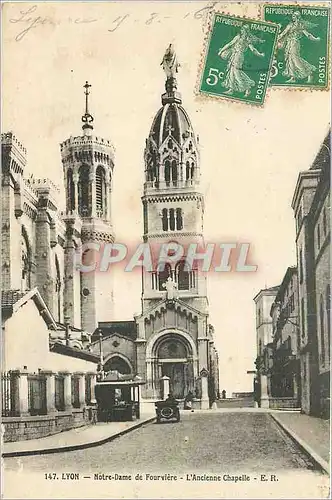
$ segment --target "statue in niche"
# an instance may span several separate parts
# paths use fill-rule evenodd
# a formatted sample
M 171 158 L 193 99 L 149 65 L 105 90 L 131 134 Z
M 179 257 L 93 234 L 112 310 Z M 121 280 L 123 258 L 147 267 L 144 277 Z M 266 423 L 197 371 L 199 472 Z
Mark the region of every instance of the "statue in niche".
M 174 300 L 177 287 L 177 285 L 170 276 L 169 278 L 168 276 L 166 283 L 163 284 L 163 288 L 165 288 L 167 293 L 167 300 Z

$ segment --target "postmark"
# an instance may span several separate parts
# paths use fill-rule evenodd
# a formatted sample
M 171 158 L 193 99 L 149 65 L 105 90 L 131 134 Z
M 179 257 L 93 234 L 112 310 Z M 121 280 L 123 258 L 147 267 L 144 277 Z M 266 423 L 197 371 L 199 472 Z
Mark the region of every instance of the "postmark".
M 273 56 L 275 49 L 279 27 L 275 24 L 268 22 L 238 17 L 221 13 L 214 13 L 210 25 L 210 35 L 206 49 L 199 87 L 200 93 L 243 102 L 260 106 L 264 104 L 272 66 Z
M 272 67 L 271 86 L 280 86 L 316 89 L 327 89 L 329 85 L 329 27 L 330 9 L 326 7 L 277 4 L 263 4 L 263 19 L 278 24 L 280 28 L 275 55 Z

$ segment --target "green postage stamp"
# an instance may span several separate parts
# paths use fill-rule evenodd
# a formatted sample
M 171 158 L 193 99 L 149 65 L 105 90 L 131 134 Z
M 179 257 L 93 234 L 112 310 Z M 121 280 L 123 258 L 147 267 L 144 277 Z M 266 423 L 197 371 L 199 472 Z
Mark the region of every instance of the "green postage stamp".
M 204 64 L 199 89 L 201 93 L 222 97 L 257 105 L 263 105 L 268 87 L 278 32 L 278 25 L 268 22 L 235 17 L 227 14 L 215 13 L 212 20 L 210 37 L 206 51 Z
M 327 88 L 329 77 L 329 8 L 311 6 L 264 4 L 263 9 L 264 20 L 279 24 L 280 30 L 271 76 L 271 85 L 278 86 L 296 87 Z

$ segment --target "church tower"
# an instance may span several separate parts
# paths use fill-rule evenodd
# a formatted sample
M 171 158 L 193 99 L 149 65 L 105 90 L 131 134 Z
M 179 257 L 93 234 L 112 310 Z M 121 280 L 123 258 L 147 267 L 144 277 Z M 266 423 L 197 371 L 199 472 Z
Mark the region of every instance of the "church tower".
M 95 249 L 102 248 L 105 243 L 113 243 L 114 236 L 111 218 L 111 205 L 112 183 L 114 164 L 114 148 L 110 141 L 94 135 L 93 126 L 94 119 L 89 111 L 89 90 L 91 86 L 86 82 L 85 87 L 85 113 L 82 117 L 83 127 L 81 136 L 71 137 L 61 144 L 61 154 L 63 166 L 66 192 L 66 213 L 64 218 L 66 225 L 65 267 L 65 312 L 71 323 L 85 330 L 92 332 L 96 329 L 99 321 L 103 320 L 103 315 L 108 318 L 112 316 L 112 289 L 110 276 L 108 272 L 101 273 L 98 269 L 100 251 L 90 249 L 95 245 Z M 77 263 L 77 255 L 81 250 L 83 244 L 82 264 L 92 268 L 96 263 L 97 271 L 80 272 Z M 88 244 L 91 248 L 84 251 Z
M 165 55 L 162 63 L 166 74 L 165 92 L 161 97 L 162 106 L 156 114 L 146 143 L 145 154 L 145 174 L 144 193 L 142 198 L 144 215 L 144 241 L 157 248 L 163 243 L 175 242 L 186 248 L 192 243 L 203 244 L 203 228 L 204 198 L 200 191 L 200 163 L 198 138 L 195 134 L 189 117 L 182 105 L 181 95 L 177 90 L 177 82 L 175 76 L 179 65 L 171 45 Z M 149 308 L 154 300 L 160 300 L 165 294 L 165 283 L 170 276 L 177 285 L 178 296 L 196 307 L 205 308 L 207 304 L 205 280 L 196 270 L 187 271 L 183 260 L 174 267 L 166 265 L 163 272 L 145 273 L 143 281 L 143 308 Z
M 191 391 L 201 400 L 203 408 L 208 406 L 208 395 L 211 390 L 216 369 L 212 364 L 218 360 L 213 340 L 213 328 L 208 322 L 208 302 L 206 292 L 206 278 L 196 269 L 188 269 L 185 263 L 186 249 L 182 259 L 176 263 L 166 264 L 164 269 L 154 268 L 152 272 L 144 270 L 142 282 L 142 314 L 136 318 L 138 325 L 137 352 L 137 364 L 140 370 L 139 375 L 146 379 L 145 396 L 148 400 L 164 397 L 168 389 L 180 400 Z M 177 243 L 187 249 L 189 244 L 203 245 L 203 227 L 204 199 L 200 189 L 200 169 L 199 142 L 187 113 L 183 107 L 181 94 L 177 89 L 176 75 L 179 65 L 172 44 L 165 53 L 162 63 L 166 76 L 165 92 L 161 97 L 162 106 L 157 112 L 147 139 L 144 156 L 145 166 L 145 179 L 142 198 L 144 222 L 143 239 L 153 250 L 165 243 Z M 169 283 L 174 291 L 169 291 Z
M 23 179 L 24 171 L 27 161 L 27 153 L 25 148 L 18 140 L 12 132 L 1 135 L 2 177 L 2 194 L 1 198 L 2 228 L 1 234 L 2 242 L 2 289 L 7 289 L 22 290 L 22 281 L 27 281 L 27 288 L 31 287 L 30 278 L 31 264 L 30 259 L 25 259 L 26 265 L 24 270 L 17 264 L 22 261 L 23 253 L 26 257 L 28 253 L 28 245 L 23 246 L 22 232 L 20 219 L 23 212 Z

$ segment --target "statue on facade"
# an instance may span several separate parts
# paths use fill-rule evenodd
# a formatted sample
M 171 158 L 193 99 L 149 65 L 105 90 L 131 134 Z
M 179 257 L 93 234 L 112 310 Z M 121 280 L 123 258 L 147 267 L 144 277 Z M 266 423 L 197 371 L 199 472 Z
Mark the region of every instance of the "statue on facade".
M 165 73 L 167 78 L 174 78 L 176 73 L 178 72 L 178 68 L 180 65 L 178 62 L 177 57 L 172 44 L 170 44 L 166 51 L 162 61 L 161 64 Z
M 177 284 L 173 281 L 171 277 L 168 277 L 166 283 L 163 284 L 163 288 L 165 288 L 167 292 L 167 299 L 169 300 L 173 300 L 175 297 L 175 291 L 177 288 Z

